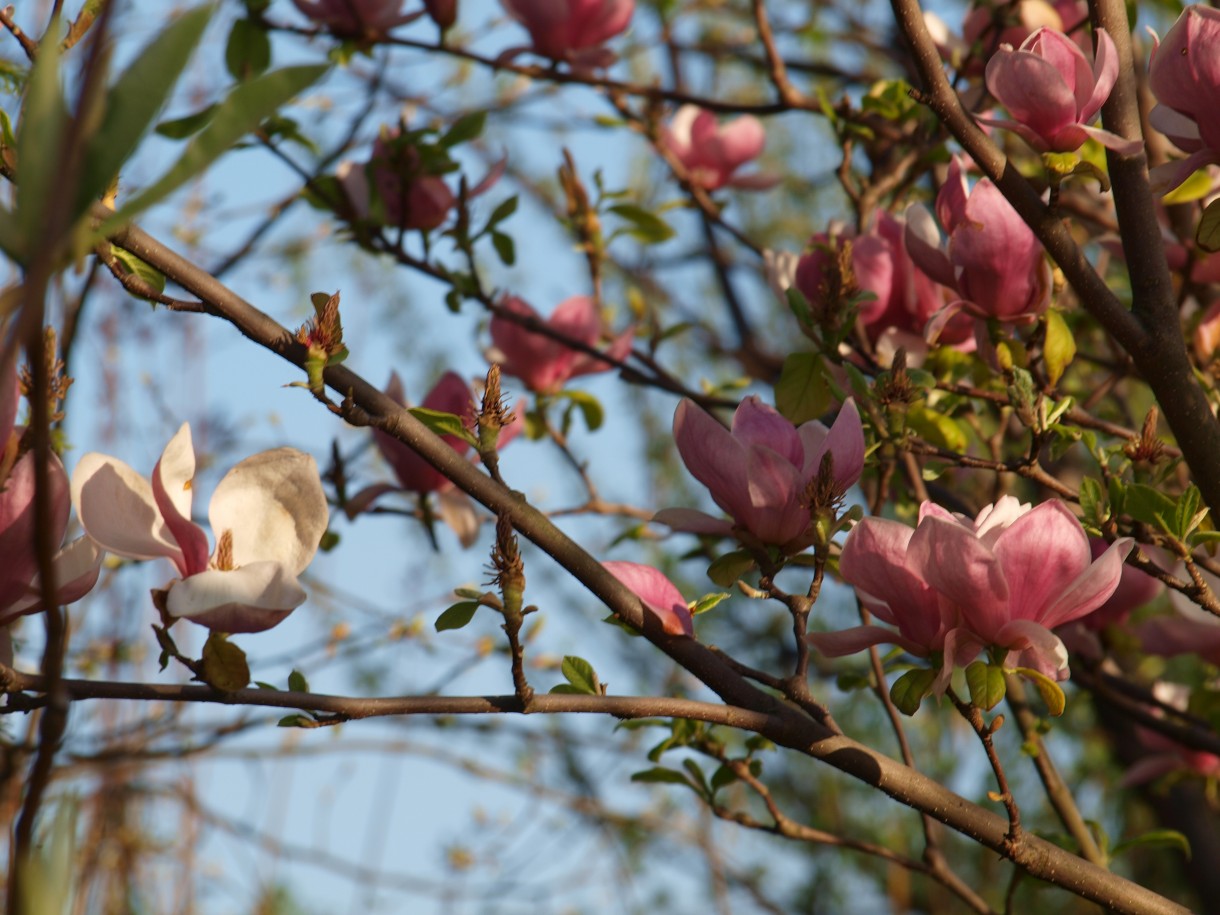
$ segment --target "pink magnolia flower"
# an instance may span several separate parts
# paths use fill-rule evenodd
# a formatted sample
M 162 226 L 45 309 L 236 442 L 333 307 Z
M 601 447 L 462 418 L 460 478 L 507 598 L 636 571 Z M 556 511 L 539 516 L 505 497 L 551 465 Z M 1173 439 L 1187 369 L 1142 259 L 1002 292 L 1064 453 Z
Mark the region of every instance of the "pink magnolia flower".
M 135 559 L 168 558 L 180 576 L 167 584 L 167 612 L 174 617 L 183 617 L 211 629 L 226 632 L 258 632 L 277 625 L 308 597 L 297 579 L 312 560 L 328 522 L 328 507 L 313 457 L 292 448 L 278 448 L 248 457 L 231 469 L 218 484 L 209 505 L 209 520 L 218 542 L 209 557 L 207 532 L 191 519 L 196 463 L 189 425 L 184 423 L 163 451 L 150 480 L 116 458 L 94 452 L 84 455 L 73 473 L 71 487 L 80 520 L 90 537 L 109 552 Z
M 810 509 L 803 496 L 807 485 L 819 474 L 823 458 L 828 452 L 833 458 L 834 484 L 843 493 L 859 479 L 863 468 L 864 444 L 862 425 L 853 400 L 846 401 L 831 429 L 814 420 L 797 427 L 754 395 L 745 399 L 735 412 L 731 431 L 689 399 L 681 402 L 674 416 L 674 436 L 684 464 L 695 478 L 707 488 L 716 504 L 732 517 L 733 524 L 693 510 L 674 508 L 661 511 L 653 519 L 677 530 L 732 536 L 735 527 L 765 544 L 797 547 L 807 545 L 806 534 L 812 522 Z
M 354 217 L 404 229 L 429 231 L 442 225 L 457 203 L 457 198 L 441 175 L 430 172 L 419 149 L 403 135 L 400 128 L 383 128 L 373 146 L 370 161 L 362 165 L 346 160 L 336 168 L 336 175 Z M 474 198 L 488 191 L 502 175 L 505 163 L 501 161 L 468 192 L 468 198 Z
M 1113 594 L 1096 610 L 1080 619 L 1080 623 L 1093 630 L 1100 631 L 1108 626 L 1124 623 L 1133 611 L 1151 602 L 1165 589 L 1163 582 L 1132 565 L 1124 563 L 1118 585 Z M 1090 538 L 1090 550 L 1094 559 L 1100 558 L 1110 546 L 1102 538 Z M 1155 548 L 1144 547 L 1147 553 Z M 1157 557 L 1156 562 L 1165 561 Z
M 1051 273 L 1042 248 L 1035 235 L 989 179 L 981 179 L 971 191 L 958 160 L 953 160 L 936 202 L 937 215 L 948 237 L 946 245 L 927 210 L 915 205 L 907 210 L 906 245 L 913 262 L 930 278 L 955 291 L 960 298 L 941 311 L 928 327 L 930 339 L 961 309 L 978 318 L 990 318 L 1007 323 L 1030 323 L 1050 305 Z
M 1019 46 L 1038 28 L 1046 27 L 1068 34 L 1085 49 L 1089 40 L 1085 29 L 1089 16 L 1086 0 L 1057 0 L 1053 4 L 1042 0 L 1012 0 L 998 3 L 985 2 L 972 6 L 963 20 L 961 37 L 952 34 L 947 25 L 934 13 L 924 12 L 924 19 L 942 57 L 960 68 L 969 54 L 970 64 L 962 71 L 964 75 L 977 76 L 983 72 L 983 65 L 1001 45 Z
M 1011 45 L 1002 45 L 986 66 L 985 77 L 988 91 L 1008 109 L 1015 121 L 984 120 L 989 124 L 1013 130 L 1037 150 L 1067 152 L 1077 150 L 1090 138 L 1125 155 L 1135 154 L 1142 146 L 1141 140 L 1128 140 L 1103 129 L 1087 126 L 1107 99 L 1117 78 L 1119 65 L 1113 39 L 1103 30 L 1098 30 L 1096 57 L 1091 67 L 1083 51 L 1066 35 L 1052 29 L 1038 28 L 1014 51 Z
M 861 291 L 873 293 L 875 298 L 861 304 L 858 317 L 869 339 L 876 345 L 880 354 L 891 357 L 899 345 L 918 354 L 927 350 L 922 338 L 928 322 L 945 306 L 945 290 L 915 266 L 906 249 L 904 222 L 883 210 L 878 214 L 875 224 L 864 234 L 850 239 L 852 264 L 856 284 Z M 848 236 L 819 234 L 811 242 L 811 250 L 799 259 L 794 282 L 815 312 L 824 307 L 829 269 Z M 940 331 L 940 341 L 954 345 L 972 342 L 973 322 L 964 316 L 958 316 Z
M 1181 149 L 1190 154 L 1185 160 L 1169 163 L 1154 170 L 1154 184 L 1166 191 L 1178 186 L 1196 170 L 1207 164 L 1220 162 L 1220 120 L 1215 116 L 1220 107 L 1220 10 L 1202 5 L 1192 5 L 1185 8 L 1162 42 L 1154 46 L 1149 67 L 1149 84 L 1159 103 L 1150 114 L 1150 123 L 1166 135 Z
M 614 54 L 601 47 L 605 42 L 626 30 L 634 13 L 634 0 L 500 0 L 507 12 L 528 30 L 532 43 L 531 50 L 542 56 L 586 66 L 603 66 L 613 62 Z
M 611 370 L 612 365 L 586 352 L 571 348 L 559 340 L 531 330 L 510 319 L 497 315 L 489 322 L 493 349 L 488 359 L 501 365 L 503 372 L 518 378 L 532 391 L 544 394 L 555 394 L 573 377 Z M 563 301 L 543 323 L 563 337 L 590 347 L 598 346 L 605 332 L 596 303 L 588 296 L 576 296 Z M 621 361 L 630 353 L 635 327 L 629 327 L 615 338 L 603 351 L 610 358 Z M 503 310 L 541 321 L 540 315 L 527 303 L 516 296 L 507 296 L 500 302 Z
M 661 142 L 682 164 L 693 184 L 710 191 L 726 186 L 758 190 L 773 187 L 778 179 L 765 175 L 735 176 L 736 170 L 761 155 L 766 139 L 763 126 L 757 118 L 747 115 L 735 118 L 721 126 L 714 113 L 691 105 L 683 105 L 668 124 L 662 128 Z
M 1117 541 L 1093 561 L 1086 532 L 1063 503 L 1055 500 L 1033 508 L 1007 495 L 972 520 L 925 501 L 915 530 L 908 535 L 895 522 L 864 518 L 847 538 L 840 564 L 844 579 L 856 586 L 864 604 L 900 631 L 871 626 L 811 636 L 811 641 L 828 655 L 847 654 L 881 642 L 899 644 L 919 656 L 943 655 L 938 688 L 943 691 L 953 667 L 967 664 L 985 648 L 1008 649 L 1007 665 L 1029 667 L 1061 680 L 1068 676 L 1067 651 L 1051 629 L 1092 613 L 1118 586 L 1124 558 L 1133 545 L 1129 537 Z
M 374 430 L 374 442 L 396 477 L 398 484 L 376 483 L 350 497 L 344 511 L 350 519 L 367 510 L 383 495 L 393 492 L 410 492 L 421 496 L 435 494 L 435 510 L 438 517 L 456 533 L 463 547 L 471 545 L 477 537 L 479 526 L 478 514 L 470 498 L 408 445 L 380 430 Z M 470 386 L 455 372 L 449 371 L 444 374 L 424 398 L 421 408 L 458 415 L 468 430 L 475 428 L 476 410 Z M 519 404 L 515 412 L 515 420 L 501 430 L 496 447 L 503 448 L 523 429 L 523 405 Z M 404 407 L 410 407 L 402 381 L 396 372 L 392 372 L 385 393 Z M 443 435 L 441 439 L 460 455 L 466 455 L 471 449 L 469 442 L 455 435 Z
M 0 366 L 0 559 L 0 632 L 21 615 L 43 611 L 35 530 L 36 517 L 35 456 L 33 452 L 21 453 L 20 431 L 15 425 L 20 395 L 15 364 Z M 56 587 L 55 603 L 64 604 L 78 600 L 96 584 L 103 554 L 90 539 L 81 537 L 60 549 L 53 558 Z M 50 515 L 55 542 L 60 542 L 67 530 L 71 505 L 66 471 L 58 458 L 52 455 L 48 474 Z
M 605 568 L 637 596 L 659 621 L 664 631 L 670 635 L 694 636 L 692 615 L 686 602 L 679 591 L 667 577 L 652 567 L 631 562 L 611 561 L 602 563 Z
M 328 28 L 335 34 L 354 37 L 383 36 L 392 28 L 416 19 L 416 14 L 405 14 L 401 12 L 402 0 L 293 0 L 294 4 L 301 13 Z

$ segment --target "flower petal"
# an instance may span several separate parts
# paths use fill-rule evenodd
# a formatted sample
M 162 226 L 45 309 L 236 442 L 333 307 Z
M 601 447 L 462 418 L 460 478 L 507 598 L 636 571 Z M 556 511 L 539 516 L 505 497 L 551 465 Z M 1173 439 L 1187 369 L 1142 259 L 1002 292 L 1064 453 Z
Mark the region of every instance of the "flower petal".
M 801 467 L 805 454 L 801 439 L 792 423 L 774 408 L 764 402 L 756 395 L 751 395 L 743 400 L 735 412 L 732 422 L 731 434 L 747 448 L 755 445 L 768 447 L 796 467 Z
M 1009 591 L 1002 567 L 996 556 L 969 530 L 957 523 L 931 516 L 922 519 L 911 539 L 907 554 L 907 566 L 924 581 L 955 605 L 971 630 L 986 641 L 991 641 L 994 634 L 1008 619 Z
M 182 572 L 183 554 L 157 507 L 150 481 L 118 459 L 97 453 L 87 453 L 80 459 L 72 475 L 71 490 L 78 517 L 87 534 L 105 550 L 128 558 L 139 559 L 170 558 Z
M 1132 538 L 1119 538 L 1073 582 L 1045 613 L 1040 621 L 1049 628 L 1054 628 L 1087 615 L 1101 606 L 1114 592 L 1120 583 L 1124 567 L 1124 560 L 1134 546 Z
M 251 563 L 232 571 L 209 570 L 172 583 L 168 588 L 167 611 L 170 616 L 187 618 L 210 629 L 228 633 L 264 631 L 278 624 L 294 609 L 305 602 L 307 595 L 289 568 L 281 563 L 268 561 Z
M 652 567 L 631 562 L 611 561 L 602 564 L 610 573 L 632 591 L 659 620 L 664 631 L 670 635 L 694 636 L 692 616 L 685 600 L 671 581 L 659 571 Z
M 1047 619 L 1047 612 L 1073 585 L 1089 566 L 1092 559 L 1087 536 L 1079 522 L 1063 503 L 1056 500 L 1044 503 L 1006 523 L 994 542 L 993 551 L 999 560 L 1009 587 L 1009 604 L 1012 618 L 1033 620 L 1052 628 L 1060 623 Z M 1121 572 L 1121 559 L 1115 570 Z
M 724 519 L 715 518 L 703 512 L 692 509 L 674 507 L 661 510 L 653 516 L 652 521 L 667 526 L 676 531 L 709 535 L 730 536 L 732 532 L 732 524 Z
M 185 575 L 194 574 L 208 568 L 208 538 L 203 529 L 191 521 L 192 493 L 196 463 L 189 424 L 184 423 L 166 446 L 154 469 L 152 479 L 152 492 L 162 517 L 183 553 L 183 564 L 179 571 Z
M 219 483 L 210 504 L 209 515 L 214 535 L 219 542 L 225 531 L 231 531 L 234 563 L 238 568 L 262 561 L 282 563 L 292 577 L 307 567 L 315 554 L 329 519 L 329 511 L 314 458 L 293 448 L 278 448 L 251 456 L 237 464 Z
M 825 657 L 839 657 L 853 654 L 879 644 L 891 644 L 898 645 L 917 657 L 926 657 L 929 653 L 927 647 L 919 644 L 890 629 L 871 625 L 863 625 L 835 632 L 818 632 L 807 634 L 807 640 Z

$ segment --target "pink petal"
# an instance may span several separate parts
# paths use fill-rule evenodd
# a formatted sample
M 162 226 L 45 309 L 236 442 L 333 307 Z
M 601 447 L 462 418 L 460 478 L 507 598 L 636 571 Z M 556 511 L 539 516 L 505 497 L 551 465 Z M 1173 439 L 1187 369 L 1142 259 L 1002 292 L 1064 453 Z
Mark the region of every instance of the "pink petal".
M 166 446 L 153 472 L 152 489 L 160 513 L 183 554 L 183 564 L 180 568 L 181 574 L 190 575 L 204 570 L 208 563 L 208 539 L 203 529 L 191 521 L 192 491 L 196 463 L 189 424 L 184 423 Z
M 1092 93 L 1080 108 L 1079 119 L 1081 123 L 1088 123 L 1100 109 L 1107 99 L 1117 79 L 1119 68 L 1118 56 L 1113 40 L 1104 29 L 1097 29 L 1095 33 L 1096 37 L 1096 48 L 1093 69 L 1094 81 Z
M 677 636 L 694 636 L 692 617 L 686 602 L 676 587 L 660 572 L 652 567 L 630 562 L 612 561 L 603 563 L 604 567 L 637 596 L 658 619 L 667 634 Z
M 1044 618 L 1051 606 L 1062 597 L 1091 563 L 1091 555 L 1086 534 L 1080 524 L 1062 502 L 1048 501 L 1014 519 L 1002 529 L 992 548 L 1003 569 L 1003 575 L 1009 587 L 1009 606 L 1012 617 L 1043 622 L 1050 628 L 1059 624 Z
M 756 445 L 768 447 L 796 467 L 800 467 L 805 456 L 801 438 L 790 421 L 772 407 L 766 404 L 755 394 L 744 399 L 738 407 L 733 417 L 731 433 L 743 446 L 750 447 Z
M 1029 667 L 1057 680 L 1066 679 L 1068 674 L 1068 653 L 1061 640 L 1045 627 L 1033 621 L 1020 619 L 1006 623 L 995 635 L 991 643 L 1018 653 L 1014 666 Z
M 744 494 L 740 485 L 734 493 L 731 513 L 739 524 L 747 528 L 765 543 L 781 545 L 798 536 L 809 526 L 811 519 L 808 509 L 799 502 L 804 485 L 796 467 L 772 450 L 763 446 L 751 446 L 747 454 Z
M 667 526 L 676 531 L 707 535 L 732 536 L 732 524 L 724 519 L 718 519 L 697 510 L 676 507 L 661 510 L 653 516 L 652 521 Z
M 988 90 L 1007 108 L 1013 118 L 1046 140 L 1054 136 L 1063 126 L 1076 122 L 1077 106 L 1073 92 L 1053 62 L 1033 53 L 1001 49 L 989 61 L 985 71 Z
M 293 448 L 278 448 L 246 458 L 229 471 L 217 486 L 209 508 L 209 517 L 214 535 L 219 540 L 227 530 L 232 533 L 232 561 L 239 568 L 266 563 L 281 565 L 294 580 L 312 561 L 329 520 L 329 511 L 314 458 Z
M 922 658 L 928 656 L 928 649 L 892 630 L 872 625 L 866 625 L 835 632 L 818 632 L 809 634 L 806 639 L 825 657 L 839 657 L 853 654 L 879 644 L 890 644 L 899 645 L 912 654 Z
M 924 207 L 912 206 L 906 210 L 906 229 L 904 239 L 907 250 L 916 267 L 936 283 L 951 288 L 956 288 L 956 275 L 946 253 L 940 248 L 942 239 L 930 214 Z
M 936 517 L 926 517 L 921 521 L 911 539 L 907 554 L 907 566 L 929 585 L 957 606 L 972 631 L 988 642 L 1009 618 L 1009 593 L 1002 567 L 995 554 L 980 542 L 973 532 L 954 522 L 948 522 Z
M 714 501 L 727 512 L 733 515 L 733 507 L 745 501 L 747 453 L 743 447 L 723 425 L 688 398 L 682 401 L 675 412 L 673 434 L 682 460 L 691 474 L 708 489 Z
M 353 519 L 359 515 L 369 510 L 380 497 L 391 492 L 402 492 L 402 487 L 387 483 L 377 483 L 364 488 L 349 498 L 344 506 L 344 511 L 349 520 Z
M 480 526 L 479 516 L 471 499 L 467 494 L 455 488 L 451 488 L 438 493 L 435 508 L 437 517 L 456 534 L 462 547 L 469 548 L 477 539 Z
M 1105 603 L 1118 587 L 1124 568 L 1124 560 L 1134 546 L 1134 541 L 1129 538 L 1119 538 L 1077 578 L 1055 603 L 1046 611 L 1040 621 L 1050 629 L 1089 614 Z

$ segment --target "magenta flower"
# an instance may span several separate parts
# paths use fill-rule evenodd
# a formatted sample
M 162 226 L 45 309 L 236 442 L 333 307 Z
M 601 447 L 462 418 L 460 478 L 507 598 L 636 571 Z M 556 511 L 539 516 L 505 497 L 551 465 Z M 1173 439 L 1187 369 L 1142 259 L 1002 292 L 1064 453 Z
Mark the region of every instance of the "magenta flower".
M 539 55 L 557 60 L 565 60 L 581 66 L 606 66 L 614 61 L 613 53 L 601 47 L 606 42 L 626 30 L 634 13 L 634 0 L 500 0 L 507 12 L 529 31 L 532 44 L 530 49 Z
M 984 120 L 990 124 L 1014 131 L 1039 151 L 1071 152 L 1079 149 L 1089 137 L 1125 155 L 1135 154 L 1142 146 L 1141 140 L 1128 140 L 1103 129 L 1087 126 L 1107 99 L 1117 78 L 1119 65 L 1113 39 L 1103 30 L 1098 30 L 1096 57 L 1091 67 L 1082 49 L 1065 35 L 1052 29 L 1038 28 L 1015 50 L 1009 45 L 1003 45 L 988 62 L 985 73 L 986 84 L 990 93 L 1007 108 L 1015 121 Z
M 422 496 L 433 494 L 436 499 L 434 509 L 438 517 L 456 533 L 463 547 L 471 545 L 477 537 L 480 522 L 475 506 L 469 497 L 409 446 L 381 430 L 374 430 L 374 442 L 396 477 L 397 483 L 374 483 L 350 497 L 345 506 L 345 513 L 350 519 L 366 511 L 382 496 L 394 492 L 407 492 Z M 457 373 L 450 371 L 444 374 L 425 397 L 421 406 L 425 409 L 457 415 L 469 431 L 475 428 L 476 410 L 470 387 Z M 524 405 L 519 403 L 514 413 L 515 419 L 501 430 L 497 443 L 498 449 L 506 446 L 523 428 Z M 404 407 L 410 407 L 402 381 L 396 372 L 392 372 L 384 393 Z M 460 455 L 465 455 L 472 449 L 469 442 L 455 435 L 443 435 L 441 439 Z
M 918 356 L 927 350 L 923 338 L 926 325 L 945 305 L 945 290 L 916 267 L 906 249 L 904 222 L 881 210 L 874 225 L 865 234 L 851 238 L 852 266 L 857 287 L 876 296 L 860 305 L 859 320 L 882 357 L 890 357 L 899 345 Z M 847 237 L 819 234 L 811 242 L 811 250 L 801 257 L 795 272 L 795 284 L 816 313 L 825 306 L 829 268 Z M 940 331 L 940 342 L 956 345 L 973 343 L 973 321 L 960 314 Z
M 907 536 L 896 523 L 878 519 L 862 519 L 847 540 L 841 560 L 842 577 L 856 587 L 865 605 L 900 630 L 896 633 L 877 627 L 860 627 L 842 632 L 810 636 L 814 644 L 829 655 L 846 654 L 880 642 L 899 644 L 918 656 L 943 655 L 938 689 L 943 691 L 953 667 L 967 665 L 983 648 L 1007 649 L 1007 666 L 1026 666 L 1058 680 L 1068 677 L 1067 651 L 1051 629 L 1083 617 L 1103 604 L 1118 587 L 1124 559 L 1134 543 L 1128 538 L 1119 539 L 1094 561 L 1086 532 L 1064 504 L 1056 500 L 1032 508 L 1007 495 L 972 520 L 925 501 L 915 530 Z
M 959 298 L 936 315 L 929 327 L 929 337 L 934 340 L 937 333 L 960 309 L 980 318 L 1020 324 L 1033 322 L 1050 304 L 1051 275 L 1042 247 L 1035 235 L 989 179 L 981 179 L 971 191 L 957 159 L 953 160 L 936 202 L 937 215 L 948 237 L 945 245 L 928 211 L 916 205 L 908 209 L 905 242 L 913 262 L 930 278 L 957 292 Z
M 1150 114 L 1150 123 L 1166 135 L 1181 149 L 1190 154 L 1185 160 L 1169 163 L 1154 170 L 1154 184 L 1166 191 L 1178 186 L 1196 170 L 1207 164 L 1220 162 L 1220 122 L 1215 114 L 1220 108 L 1220 10 L 1202 5 L 1192 5 L 1185 8 L 1162 42 L 1153 47 L 1149 68 L 1149 84 L 1159 103 Z
M 637 596 L 659 621 L 664 631 L 670 635 L 694 636 L 692 616 L 687 603 L 672 582 L 658 570 L 646 565 L 621 561 L 603 562 L 605 568 Z
M 383 37 L 390 29 L 416 18 L 415 14 L 405 14 L 401 12 L 402 0 L 293 0 L 294 4 L 301 13 L 328 28 L 337 35 L 356 37 Z
M 0 559 L 0 631 L 19 616 L 43 610 L 35 532 L 35 455 L 31 452 L 21 453 L 21 430 L 15 426 L 20 395 L 15 364 L 0 366 Z M 53 558 L 57 604 L 72 603 L 85 595 L 96 583 L 103 554 L 90 539 L 81 537 L 59 550 Z M 50 492 L 50 515 L 56 542 L 61 542 L 68 525 L 71 505 L 67 474 L 60 460 L 52 454 L 48 477 Z
M 658 513 L 654 520 L 678 530 L 731 536 L 736 528 L 765 544 L 799 549 L 808 544 L 806 535 L 813 519 L 804 495 L 807 486 L 819 472 L 824 454 L 832 454 L 834 482 L 839 492 L 844 492 L 859 479 L 863 468 L 864 442 L 860 418 L 853 400 L 846 401 L 831 429 L 816 421 L 806 422 L 798 428 L 755 395 L 745 399 L 735 412 L 731 431 L 689 399 L 681 402 L 674 416 L 674 436 L 684 464 L 695 478 L 707 487 L 715 503 L 733 518 L 733 524 L 695 510 L 672 508 Z
M 167 613 L 222 632 L 258 632 L 277 625 L 308 597 L 297 579 L 313 559 L 328 522 L 328 507 L 313 457 L 288 447 L 258 453 L 238 463 L 220 480 L 209 506 L 209 518 L 217 545 L 209 557 L 207 532 L 191 519 L 196 464 L 189 424 L 183 424 L 164 450 L 149 480 L 116 458 L 96 453 L 84 454 L 72 475 L 72 494 L 82 526 L 96 543 L 112 553 L 134 559 L 168 558 L 180 576 L 167 584 Z
M 682 164 L 693 184 L 711 192 L 727 185 L 745 189 L 767 189 L 778 183 L 776 178 L 761 175 L 735 176 L 737 169 L 760 156 L 765 145 L 765 131 L 759 119 L 748 115 L 735 118 L 723 125 L 719 124 L 715 114 L 693 105 L 683 105 L 668 124 L 662 128 L 661 142 Z
M 489 356 L 490 361 L 500 364 L 504 372 L 521 380 L 529 390 L 543 394 L 555 394 L 573 377 L 607 371 L 613 368 L 612 364 L 583 351 L 575 349 L 552 337 L 533 331 L 510 319 L 497 315 L 489 322 L 493 351 Z M 588 296 L 576 296 L 563 301 L 543 323 L 563 337 L 592 348 L 600 345 L 605 332 L 596 302 Z M 610 342 L 602 351 L 610 358 L 621 362 L 630 351 L 635 327 L 629 327 Z M 541 316 L 527 303 L 516 296 L 507 296 L 499 306 L 505 311 L 542 321 Z

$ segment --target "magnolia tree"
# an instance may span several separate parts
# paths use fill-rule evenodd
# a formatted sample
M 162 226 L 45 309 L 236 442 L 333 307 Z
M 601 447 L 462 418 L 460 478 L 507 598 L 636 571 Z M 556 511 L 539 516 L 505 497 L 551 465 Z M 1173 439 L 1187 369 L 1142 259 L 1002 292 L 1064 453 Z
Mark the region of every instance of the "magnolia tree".
M 287 754 L 355 753 L 368 717 L 417 725 L 450 764 L 580 816 L 627 877 L 658 881 L 622 909 L 680 910 L 665 885 L 718 910 L 1066 911 L 1181 912 L 1220 900 L 1220 558 L 1220 423 L 1216 419 L 1220 295 L 1220 13 L 1210 7 L 1031 0 L 925 12 L 915 0 L 882 5 L 526 0 L 465 6 L 453 0 L 254 0 L 202 6 L 60 1 L 0 10 L 6 37 L 0 166 L 7 185 L 0 234 L 8 267 L 0 302 L 0 680 L 5 696 L 0 798 L 8 815 L 8 911 L 207 910 L 207 878 L 159 822 L 188 819 L 187 846 L 211 830 L 246 836 L 184 768 L 172 791 L 137 790 L 166 758 L 205 760 L 251 747 Z M 312 858 L 355 883 L 382 880 L 356 861 Z M 203 366 L 241 392 L 208 406 Z M 272 893 L 238 907 L 285 911 L 290 900 Z M 135 363 L 149 381 L 133 392 L 115 379 Z M 288 831 L 254 839 L 291 858 Z M 500 888 L 495 905 L 547 910 Z M 279 422 L 238 420 L 249 410 L 293 412 Z M 447 864 L 467 876 L 478 864 L 455 847 Z M 586 766 L 590 745 L 616 759 L 611 769 Z M 530 764 L 493 765 L 506 744 Z M 491 690 L 464 688 L 473 665 Z M 294 877 L 299 902 L 318 892 Z

